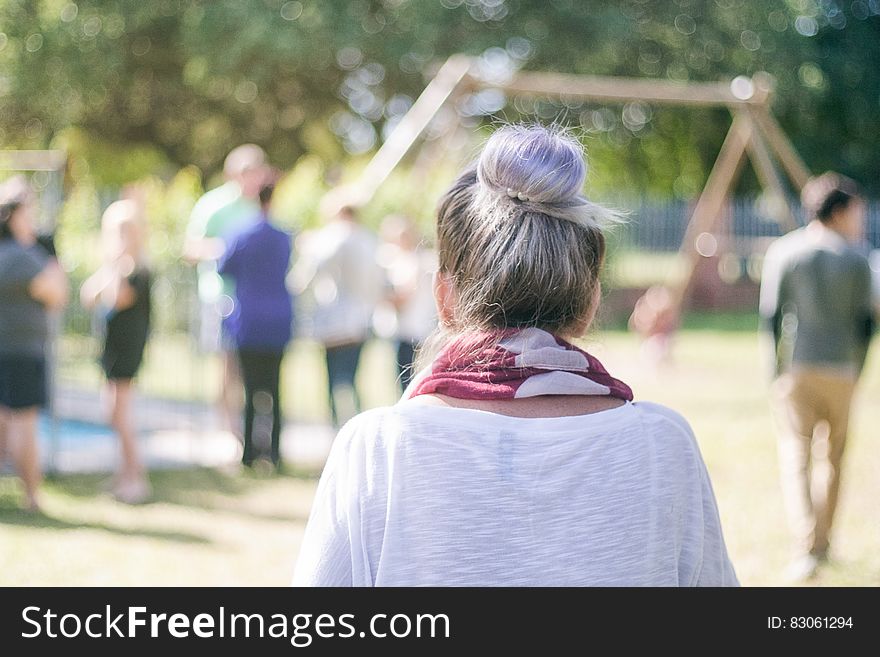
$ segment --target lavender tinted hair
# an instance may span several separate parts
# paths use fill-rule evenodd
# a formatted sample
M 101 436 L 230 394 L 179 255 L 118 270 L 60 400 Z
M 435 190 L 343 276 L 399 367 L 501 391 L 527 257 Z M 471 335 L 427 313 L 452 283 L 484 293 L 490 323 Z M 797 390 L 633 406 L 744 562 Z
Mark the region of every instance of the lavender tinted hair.
M 540 126 L 508 125 L 495 132 L 486 144 L 477 162 L 477 177 L 481 184 L 479 202 L 487 212 L 493 212 L 503 219 L 509 215 L 533 212 L 584 225 L 594 224 L 611 218 L 608 211 L 590 202 L 582 195 L 587 169 L 582 144 L 557 129 L 550 129 Z
M 533 326 L 557 333 L 567 333 L 591 316 L 606 244 L 600 225 L 615 215 L 582 196 L 586 165 L 581 144 L 561 131 L 538 126 L 511 125 L 500 129 L 490 137 L 476 163 L 465 170 L 442 199 L 438 211 L 438 246 L 441 272 L 451 278 L 456 296 L 454 318 L 447 330 L 460 331 Z

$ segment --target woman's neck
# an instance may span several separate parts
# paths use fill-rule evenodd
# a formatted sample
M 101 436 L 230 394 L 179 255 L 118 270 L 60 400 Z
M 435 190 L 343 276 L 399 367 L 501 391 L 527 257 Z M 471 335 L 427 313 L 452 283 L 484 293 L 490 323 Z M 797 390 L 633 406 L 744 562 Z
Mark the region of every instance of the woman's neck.
M 531 418 L 541 418 L 564 417 L 586 415 L 612 409 L 624 405 L 625 401 L 618 398 L 580 395 L 544 395 L 524 398 L 512 399 L 486 400 L 460 399 L 440 394 L 428 394 L 415 397 L 407 402 L 446 407 L 478 410 L 512 417 Z

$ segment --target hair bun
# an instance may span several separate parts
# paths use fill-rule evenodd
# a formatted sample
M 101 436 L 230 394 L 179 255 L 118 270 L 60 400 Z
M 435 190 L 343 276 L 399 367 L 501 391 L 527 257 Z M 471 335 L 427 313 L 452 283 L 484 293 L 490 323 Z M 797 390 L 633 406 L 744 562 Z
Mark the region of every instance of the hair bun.
M 533 125 L 507 125 L 497 130 L 488 140 L 476 165 L 476 173 L 480 188 L 478 202 L 494 210 L 488 215 L 500 219 L 517 217 L 524 212 L 537 213 L 589 227 L 594 227 L 617 222 L 619 215 L 586 199 L 582 193 L 587 171 L 583 145 L 560 129 Z
M 477 165 L 477 177 L 484 186 L 509 197 L 540 204 L 564 204 L 578 199 L 581 195 L 586 175 L 586 165 L 582 146 L 579 142 L 559 131 L 539 126 L 509 125 L 499 129 L 490 137 L 483 150 Z

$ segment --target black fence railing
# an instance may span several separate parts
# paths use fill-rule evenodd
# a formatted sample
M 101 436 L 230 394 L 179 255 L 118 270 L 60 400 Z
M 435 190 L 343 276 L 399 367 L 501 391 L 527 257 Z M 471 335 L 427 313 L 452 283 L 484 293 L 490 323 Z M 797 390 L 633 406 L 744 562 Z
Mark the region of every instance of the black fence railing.
M 676 251 L 681 244 L 686 228 L 694 207 L 694 202 L 645 200 L 647 201 L 625 201 L 616 205 L 627 210 L 629 214 L 623 225 L 615 229 L 621 247 L 649 251 Z M 725 242 L 736 246 L 737 250 L 743 252 L 763 251 L 768 240 L 781 235 L 780 225 L 774 218 L 770 217 L 759 199 L 737 198 L 726 204 L 713 232 L 718 237 L 725 238 Z M 866 239 L 871 249 L 880 248 L 880 201 L 868 202 L 867 213 Z M 802 226 L 806 220 L 803 211 L 796 202 L 794 208 L 795 219 Z

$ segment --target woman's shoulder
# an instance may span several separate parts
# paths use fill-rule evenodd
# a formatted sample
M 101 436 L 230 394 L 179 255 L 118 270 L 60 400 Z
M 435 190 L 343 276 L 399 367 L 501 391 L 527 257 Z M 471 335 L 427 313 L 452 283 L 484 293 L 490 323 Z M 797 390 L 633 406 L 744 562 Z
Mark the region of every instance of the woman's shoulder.
M 702 462 L 702 453 L 696 435 L 687 419 L 680 413 L 666 406 L 657 403 L 643 402 L 632 403 L 633 409 L 639 413 L 639 424 L 645 439 L 650 440 L 657 452 L 664 454 L 666 458 L 678 462 L 687 462 L 693 464 L 698 464 Z
M 346 446 L 351 446 L 352 443 L 367 440 L 380 434 L 389 416 L 392 412 L 393 407 L 378 407 L 361 412 L 344 423 L 337 433 L 334 444 L 341 443 Z
M 417 404 L 406 401 L 392 405 L 373 408 L 362 412 L 348 420 L 338 431 L 334 445 L 339 444 L 340 449 L 364 449 L 368 451 L 385 449 L 399 444 L 402 438 L 413 435 L 412 431 L 423 431 L 427 425 L 432 425 L 436 428 L 442 429 L 441 425 L 446 424 L 449 418 L 430 412 L 438 409 L 434 406 Z
M 693 431 L 689 423 L 683 415 L 677 411 L 673 409 L 658 403 L 647 401 L 639 401 L 632 404 L 633 408 L 640 414 L 644 421 L 653 422 L 673 428 L 688 436 L 693 436 Z
M 377 459 L 382 460 L 382 453 L 388 450 L 389 442 L 395 442 L 391 437 L 393 433 L 388 422 L 392 412 L 390 407 L 378 407 L 359 413 L 344 423 L 337 431 L 332 444 L 328 460 L 336 463 Z

